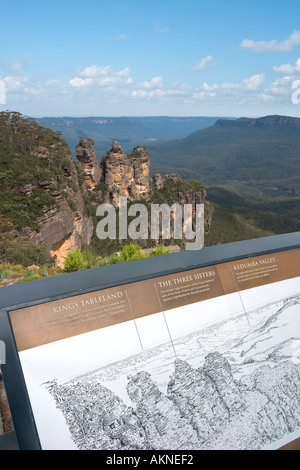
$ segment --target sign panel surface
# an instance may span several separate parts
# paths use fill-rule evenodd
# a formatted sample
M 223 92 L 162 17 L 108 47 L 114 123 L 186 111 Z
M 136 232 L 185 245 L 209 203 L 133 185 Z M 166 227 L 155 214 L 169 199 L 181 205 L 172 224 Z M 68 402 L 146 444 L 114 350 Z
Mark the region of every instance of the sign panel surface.
M 231 449 L 276 449 L 300 436 L 300 248 L 228 262 L 117 286 L 11 311 L 10 318 L 42 449 L 160 450 Z

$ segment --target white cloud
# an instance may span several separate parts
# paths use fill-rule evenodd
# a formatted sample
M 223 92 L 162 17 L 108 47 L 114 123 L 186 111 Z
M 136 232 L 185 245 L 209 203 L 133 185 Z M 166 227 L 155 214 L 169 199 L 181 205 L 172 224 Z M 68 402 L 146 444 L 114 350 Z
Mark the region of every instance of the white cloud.
M 8 59 L 3 61 L 2 63 L 2 67 L 6 70 L 14 74 L 15 74 L 19 75 L 24 74 L 24 70 L 27 66 L 32 64 L 34 63 L 30 56 L 26 55 L 21 61 L 15 61 Z
M 3 80 L 5 83 L 7 92 L 13 92 L 22 90 L 24 86 L 28 80 L 28 77 L 26 76 L 22 76 L 18 75 L 16 76 L 8 76 L 3 79 Z
M 163 90 L 157 89 L 149 91 L 144 90 L 140 90 L 134 89 L 131 94 L 132 98 L 143 99 L 150 99 L 156 97 L 160 97 L 164 96 L 165 92 Z
M 241 88 L 243 88 L 249 91 L 255 91 L 259 89 L 263 84 L 265 80 L 265 75 L 263 74 L 258 74 L 246 79 L 241 82 Z
M 275 100 L 274 96 L 271 95 L 263 92 L 263 93 L 260 94 L 259 97 L 262 102 L 269 103 L 273 103 Z
M 267 52 L 280 51 L 285 52 L 290 51 L 296 46 L 300 45 L 300 30 L 292 32 L 288 39 L 281 41 L 274 40 L 266 41 L 256 41 L 252 40 L 244 39 L 240 45 L 240 47 L 244 49 L 248 49 L 254 53 L 258 54 Z
M 285 96 L 290 95 L 291 89 L 291 84 L 293 80 L 291 77 L 287 76 L 276 80 L 272 82 L 267 91 L 273 96 Z
M 148 81 L 143 82 L 143 86 L 148 89 L 151 88 L 162 88 L 163 86 L 163 81 L 162 77 L 158 76 L 157 76 L 153 78 L 152 79 L 150 82 Z
M 121 98 L 125 100 L 135 99 L 139 101 L 168 102 L 172 101 L 179 103 L 195 103 L 198 101 L 218 102 L 225 101 L 241 102 L 253 101 L 257 97 L 258 100 L 268 101 L 268 93 L 264 91 L 265 74 L 257 74 L 247 78 L 238 83 L 232 83 L 210 84 L 204 83 L 200 86 L 196 87 L 180 80 L 169 84 L 164 82 L 162 76 L 156 76 L 149 80 L 139 83 L 134 83 L 130 76 L 128 68 L 120 71 L 113 70 L 111 66 L 101 67 L 93 65 L 80 71 L 77 77 L 70 80 L 69 84 L 73 89 L 84 90 L 87 95 L 91 86 L 94 94 L 96 86 L 101 90 L 107 90 L 107 92 L 101 91 L 101 95 L 92 95 L 96 98 L 105 100 Z M 111 84 L 111 88 L 107 87 Z
M 155 27 L 156 31 L 160 32 L 161 33 L 165 33 L 169 31 L 169 27 L 167 25 L 162 27 L 163 26 L 156 25 Z
M 287 75 L 291 75 L 300 73 L 300 58 L 298 58 L 294 66 L 288 63 L 287 64 L 283 64 L 279 66 L 274 66 L 273 69 L 276 73 L 281 73 Z
M 128 86 L 134 82 L 130 76 L 130 72 L 129 67 L 119 71 L 114 70 L 113 66 L 101 66 L 93 65 L 83 69 L 79 71 L 78 76 L 71 79 L 69 82 L 70 85 L 78 88 L 82 87 L 97 86 L 103 87 L 112 86 L 119 87 L 124 86 Z
M 213 58 L 212 56 L 208 56 L 204 58 L 199 62 L 191 66 L 190 67 L 191 70 L 195 71 L 199 71 L 207 69 L 213 66 Z
M 89 78 L 85 79 L 83 79 L 79 77 L 75 77 L 69 81 L 69 84 L 73 86 L 78 88 L 82 87 L 86 87 L 92 84 L 93 83 L 93 79 Z
M 111 69 L 111 65 L 110 67 L 109 65 L 104 67 L 102 66 L 93 65 L 82 69 L 79 73 L 80 77 L 91 77 L 93 78 L 107 75 Z
M 23 112 L 25 104 L 25 114 L 32 115 L 27 109 L 35 109 L 35 115 L 40 114 L 47 115 L 52 109 L 52 115 L 59 114 L 84 114 L 97 113 L 99 109 L 111 114 L 125 114 L 149 112 L 157 114 L 172 112 L 187 114 L 187 109 L 196 113 L 203 112 L 215 114 L 216 110 L 222 108 L 222 115 L 229 114 L 235 109 L 244 109 L 243 113 L 246 114 L 248 107 L 263 104 L 271 106 L 285 105 L 291 102 L 291 85 L 293 78 L 289 76 L 281 77 L 266 87 L 266 78 L 264 74 L 256 74 L 237 82 L 203 83 L 196 85 L 179 80 L 170 83 L 158 75 L 140 82 L 135 82 L 128 67 L 119 69 L 110 65 L 100 66 L 95 64 L 78 70 L 70 80 L 58 80 L 48 76 L 38 76 L 17 73 L 19 67 L 15 67 L 16 73 L 0 77 L 4 81 L 7 92 L 7 103 L 10 108 L 15 108 Z M 300 64 L 300 60 L 293 66 L 293 71 Z
M 263 74 L 257 74 L 255 75 L 250 77 L 243 80 L 242 82 L 238 83 L 226 83 L 219 85 L 219 89 L 226 93 L 231 94 L 235 94 L 247 92 L 254 92 L 260 90 L 265 80 L 265 75 Z
M 173 98 L 180 98 L 188 96 L 191 92 L 188 85 L 183 82 L 179 80 L 167 86 L 163 86 L 163 82 L 161 77 L 155 77 L 149 82 L 144 82 L 141 87 L 136 87 L 131 93 L 131 97 L 135 99 L 145 99 L 148 101 L 152 99 L 169 100 Z
M 230 100 L 239 101 L 243 100 L 245 102 L 249 100 L 253 100 L 262 91 L 265 78 L 265 74 L 258 74 L 245 79 L 239 83 L 226 83 L 209 85 L 206 83 L 194 90 L 190 97 L 190 100 L 198 100 L 205 101 L 203 100 L 226 101 Z

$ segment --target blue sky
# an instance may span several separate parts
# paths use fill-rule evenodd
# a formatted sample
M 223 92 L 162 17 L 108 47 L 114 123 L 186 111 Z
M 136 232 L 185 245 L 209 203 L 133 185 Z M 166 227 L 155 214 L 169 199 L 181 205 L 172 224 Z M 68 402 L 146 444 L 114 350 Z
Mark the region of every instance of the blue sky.
M 300 1 L 256 0 L 249 1 L 225 0 L 153 0 L 149 2 L 142 0 L 15 0 L 1 5 L 0 52 L 0 84 L 5 84 L 6 103 L 0 104 L 0 110 L 14 110 L 30 116 L 142 116 L 151 115 L 196 116 L 261 116 L 269 114 L 300 116 L 300 105 L 292 102 L 293 87 L 300 88 L 300 22 Z

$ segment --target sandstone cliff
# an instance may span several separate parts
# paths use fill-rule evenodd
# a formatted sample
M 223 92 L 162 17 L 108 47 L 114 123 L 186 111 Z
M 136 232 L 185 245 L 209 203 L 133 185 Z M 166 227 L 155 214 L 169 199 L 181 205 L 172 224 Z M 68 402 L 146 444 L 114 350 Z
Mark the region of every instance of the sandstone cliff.
M 56 261 L 59 266 L 63 267 L 65 258 L 68 252 L 76 247 L 81 248 L 89 246 L 93 233 L 93 223 L 92 218 L 85 215 L 84 190 L 80 191 L 78 175 L 73 159 L 69 150 L 64 147 L 60 149 L 60 158 L 65 161 L 65 166 L 62 170 L 62 174 L 58 176 L 59 185 L 54 177 L 47 181 L 39 181 L 38 186 L 53 197 L 54 203 L 50 206 L 44 206 L 41 212 L 35 220 L 39 227 L 38 231 L 31 230 L 28 227 L 23 230 L 29 240 L 41 245 L 44 244 L 49 248 L 52 256 L 56 257 Z M 40 149 L 39 157 L 48 160 L 50 165 L 49 155 L 46 149 Z M 35 188 L 33 186 L 25 188 L 29 197 Z
M 45 245 L 53 256 L 57 256 L 57 263 L 63 266 L 67 251 L 76 247 L 81 248 L 90 244 L 93 232 L 93 222 L 91 217 L 86 215 L 85 204 L 88 193 L 87 187 L 79 180 L 80 168 L 76 167 L 69 148 L 59 133 L 38 126 L 34 121 L 19 114 L 20 113 L 0 113 L 0 170 L 2 185 L 0 197 L 1 211 L 0 216 L 2 224 L 9 226 L 9 231 L 2 228 L 1 232 L 6 234 L 0 237 L 0 254 L 4 260 L 11 249 L 15 250 L 19 241 L 19 250 L 22 246 L 21 239 L 36 246 Z

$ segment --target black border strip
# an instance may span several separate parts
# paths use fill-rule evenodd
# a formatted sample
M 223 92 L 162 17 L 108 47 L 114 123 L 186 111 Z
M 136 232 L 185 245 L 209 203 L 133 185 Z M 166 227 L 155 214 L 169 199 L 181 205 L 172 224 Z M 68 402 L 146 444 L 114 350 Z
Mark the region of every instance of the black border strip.
M 16 345 L 8 312 L 4 311 L 0 311 L 0 331 L 1 339 L 5 342 L 6 350 L 6 364 L 1 365 L 1 370 L 12 417 L 14 425 L 14 430 L 20 450 L 41 450 L 41 447 L 30 402 Z

